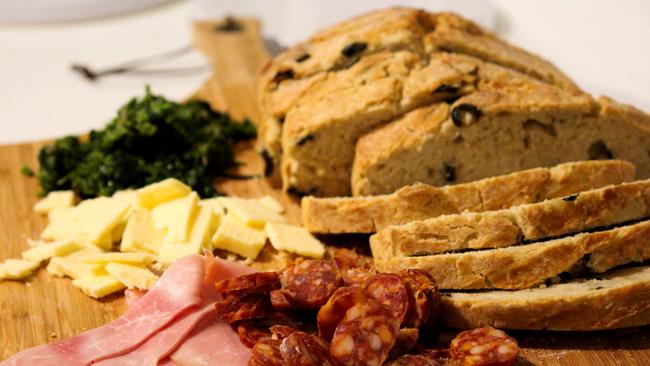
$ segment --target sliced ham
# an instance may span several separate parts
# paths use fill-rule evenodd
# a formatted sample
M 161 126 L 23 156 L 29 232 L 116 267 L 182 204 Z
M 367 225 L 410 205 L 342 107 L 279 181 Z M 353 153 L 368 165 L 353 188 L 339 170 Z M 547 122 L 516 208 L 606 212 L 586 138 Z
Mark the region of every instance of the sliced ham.
M 246 366 L 251 356 L 251 350 L 242 344 L 237 333 L 233 331 L 229 325 L 216 318 L 207 318 L 200 323 L 195 330 L 178 348 L 170 357 L 177 364 L 183 366 Z
M 19 365 L 59 366 L 64 365 L 71 366 L 82 365 L 123 354 L 136 348 L 161 329 L 193 307 L 197 306 L 200 302 L 206 274 L 202 257 L 194 255 L 181 258 L 167 270 L 153 288 L 139 300 L 122 316 L 108 324 L 61 341 L 25 350 L 0 363 L 0 366 Z

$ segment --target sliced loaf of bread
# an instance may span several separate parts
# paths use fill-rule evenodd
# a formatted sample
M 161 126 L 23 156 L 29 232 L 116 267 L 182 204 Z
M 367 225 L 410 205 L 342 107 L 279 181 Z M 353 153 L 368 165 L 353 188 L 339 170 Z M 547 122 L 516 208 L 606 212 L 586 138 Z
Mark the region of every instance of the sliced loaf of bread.
M 568 331 L 587 331 L 633 327 L 650 323 L 650 267 L 644 266 L 614 271 L 595 278 L 574 280 L 570 282 L 541 288 L 513 291 L 493 291 L 473 293 L 448 293 L 442 297 L 441 308 L 443 316 L 440 317 L 442 324 L 454 328 L 474 328 L 489 325 L 497 328 Z
M 441 289 L 459 290 L 496 289 L 524 289 L 558 281 L 567 277 L 577 277 L 586 273 L 602 273 L 615 267 L 630 263 L 642 262 L 650 258 L 650 220 L 635 224 L 599 232 L 585 233 L 549 241 L 498 249 L 412 257 L 398 257 L 382 259 L 375 258 L 374 266 L 381 272 L 395 272 L 407 268 L 417 268 L 429 271 Z
M 447 215 L 425 220 L 414 221 L 401 225 L 390 226 L 371 236 L 370 243 L 374 258 L 379 260 L 403 256 L 429 255 L 439 253 L 469 250 L 507 247 L 533 241 L 552 238 L 608 226 L 644 219 L 650 216 L 650 180 L 645 180 L 609 186 L 536 203 L 521 205 L 502 210 L 481 212 L 467 212 L 455 215 Z
M 352 192 L 356 195 L 372 195 L 390 193 L 403 186 L 418 182 L 439 186 L 449 184 L 467 182 L 529 168 L 554 165 L 562 162 L 595 159 L 624 159 L 636 165 L 639 178 L 650 179 L 650 116 L 629 106 L 621 105 L 603 97 L 593 105 L 573 106 L 553 102 L 555 97 L 531 91 L 515 93 L 496 88 L 490 91 L 481 91 L 462 97 L 442 112 L 440 106 L 434 105 L 414 110 L 392 123 L 382 126 L 358 140 L 352 172 Z
M 311 196 L 304 197 L 301 202 L 302 218 L 303 225 L 311 232 L 320 233 L 373 233 L 386 227 L 466 211 L 478 212 L 503 209 L 522 204 L 538 202 L 546 199 L 560 197 L 587 190 L 635 180 L 635 168 L 631 163 L 618 160 L 595 160 L 561 164 L 551 168 L 536 168 L 464 184 L 436 187 L 420 183 L 402 188 L 392 194 L 376 196 L 358 197 L 319 198 Z

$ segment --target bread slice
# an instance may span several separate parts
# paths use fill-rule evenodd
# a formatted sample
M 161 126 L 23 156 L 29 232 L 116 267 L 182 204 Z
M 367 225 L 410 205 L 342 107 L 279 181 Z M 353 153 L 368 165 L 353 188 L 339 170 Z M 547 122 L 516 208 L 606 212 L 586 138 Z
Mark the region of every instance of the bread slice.
M 513 291 L 495 291 L 472 293 L 449 293 L 442 297 L 441 307 L 442 315 L 440 319 L 443 325 L 454 328 L 473 328 L 487 325 L 504 329 L 552 330 L 561 331 L 588 331 L 631 327 L 650 324 L 650 266 L 644 266 L 619 270 L 590 279 L 582 279 L 542 288 Z
M 509 44 L 471 22 L 451 13 L 432 14 L 418 9 L 398 7 L 368 13 L 334 25 L 317 33 L 307 41 L 287 49 L 267 64 L 263 70 L 258 87 L 258 95 L 264 117 L 258 124 L 262 153 L 267 164 L 266 173 L 276 182 L 279 177 L 282 150 L 281 133 L 286 115 L 302 98 L 313 85 L 332 74 L 348 68 L 361 59 L 382 52 L 408 51 L 418 55 L 424 65 L 428 63 L 430 55 L 442 52 L 468 55 L 524 73 L 531 77 L 568 90 L 578 91 L 577 86 L 559 70 L 547 61 Z M 459 91 L 452 91 L 457 85 L 449 84 L 445 90 L 450 95 L 457 95 Z
M 442 254 L 413 257 L 400 257 L 381 259 L 375 258 L 375 267 L 382 272 L 396 272 L 405 268 L 419 268 L 429 271 L 436 280 L 441 289 L 459 290 L 504 289 L 511 290 L 529 288 L 557 281 L 567 276 L 578 276 L 585 272 L 602 273 L 615 267 L 629 263 L 640 262 L 650 259 L 650 221 L 644 221 L 636 224 L 598 232 L 581 234 L 549 241 L 498 249 L 481 250 L 461 253 Z
M 459 99 L 444 113 L 439 112 L 439 106 L 430 106 L 414 110 L 393 123 L 387 124 L 360 138 L 357 143 L 352 174 L 352 191 L 354 195 L 372 195 L 389 193 L 414 182 L 421 182 L 437 186 L 466 182 L 534 167 L 550 166 L 567 161 L 610 158 L 627 160 L 636 165 L 639 178 L 650 178 L 650 116 L 631 107 L 618 104 L 603 97 L 594 106 L 578 110 L 571 106 L 552 102 L 555 98 L 542 94 L 505 92 L 503 88 L 490 91 L 480 91 Z
M 284 190 L 319 196 L 342 196 L 351 194 L 350 180 L 357 139 L 379 125 L 415 108 L 435 103 L 430 107 L 425 108 L 427 120 L 445 120 L 450 112 L 448 104 L 435 102 L 450 99 L 450 89 L 455 96 L 478 93 L 495 89 L 508 95 L 527 95 L 529 102 L 526 111 L 533 115 L 534 109 L 556 108 L 563 113 L 556 113 L 553 117 L 576 118 L 585 113 L 593 113 L 597 104 L 587 95 L 564 90 L 529 77 L 518 72 L 463 55 L 441 53 L 433 54 L 427 64 L 415 54 L 405 51 L 379 53 L 363 58 L 349 69 L 336 73 L 310 88 L 308 93 L 287 114 L 282 130 L 282 177 Z M 417 161 L 408 163 L 416 170 Z
M 370 238 L 370 245 L 375 259 L 385 259 L 403 256 L 415 256 L 458 251 L 506 247 L 551 238 L 643 219 L 650 217 L 650 180 L 646 180 L 609 186 L 537 203 L 521 205 L 507 209 L 477 213 L 467 212 L 456 215 L 447 215 L 425 220 L 415 221 L 402 225 L 391 226 L 381 230 Z
M 373 233 L 386 227 L 466 211 L 478 212 L 503 209 L 522 204 L 537 202 L 595 188 L 632 181 L 635 177 L 635 168 L 631 163 L 618 160 L 595 160 L 561 164 L 551 168 L 536 168 L 464 184 L 436 187 L 420 183 L 402 188 L 390 195 L 359 197 L 318 198 L 311 196 L 304 197 L 301 202 L 303 224 L 309 231 L 317 233 Z

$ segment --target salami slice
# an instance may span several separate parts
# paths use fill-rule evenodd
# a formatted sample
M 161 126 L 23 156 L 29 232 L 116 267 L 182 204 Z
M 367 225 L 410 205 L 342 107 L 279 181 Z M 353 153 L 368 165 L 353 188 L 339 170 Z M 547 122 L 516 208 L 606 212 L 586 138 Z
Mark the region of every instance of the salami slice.
M 338 268 L 342 271 L 349 269 L 370 269 L 373 263 L 371 257 L 366 256 L 358 254 L 356 251 L 345 248 L 333 248 L 331 251 L 331 256 Z
M 350 268 L 350 269 L 341 270 L 341 273 L 344 286 L 361 286 L 374 274 L 367 270 L 363 269 Z
M 281 287 L 279 276 L 277 272 L 257 272 L 234 277 L 219 281 L 215 285 L 217 292 L 224 297 L 231 296 L 244 296 L 252 294 L 263 294 L 279 288 Z
M 412 290 L 400 276 L 393 274 L 377 274 L 368 279 L 364 287 L 370 296 L 388 308 L 402 325 L 407 321 L 407 317 L 414 305 L 414 296 Z
M 427 271 L 416 269 L 407 269 L 397 273 L 405 282 L 409 286 L 413 296 L 413 307 L 405 321 L 404 325 L 408 327 L 419 328 L 426 326 L 430 327 L 434 326 L 439 315 L 440 303 L 440 295 L 439 290 L 435 281 Z
M 387 366 L 441 366 L 444 364 L 437 360 L 429 357 L 425 355 L 403 355 L 397 359 L 387 364 Z
M 341 285 L 341 275 L 338 269 L 332 262 L 323 260 L 304 260 L 285 270 L 281 277 L 282 288 L 288 297 L 289 302 L 296 308 L 305 309 L 317 309 L 325 304 L 334 291 Z
M 274 325 L 270 327 L 270 332 L 271 332 L 274 339 L 282 340 L 282 339 L 286 338 L 293 333 L 298 331 L 298 330 L 289 326 L 283 325 L 281 325 L 277 324 L 279 325 Z
M 271 304 L 273 308 L 280 311 L 284 311 L 292 309 L 292 306 L 285 291 L 281 289 L 270 291 L 270 298 Z
M 395 344 L 399 327 L 399 322 L 387 308 L 375 300 L 370 299 L 362 303 L 357 304 L 348 310 L 344 318 L 335 330 L 331 345 L 331 353 L 333 357 L 346 366 L 355 366 L 359 365 L 380 366 L 387 358 L 391 349 Z
M 461 332 L 452 340 L 450 347 L 451 359 L 461 360 L 465 365 L 500 366 L 504 366 L 513 365 L 516 360 L 519 348 L 515 340 L 502 331 L 491 327 L 483 327 Z
M 329 299 L 326 304 L 321 307 L 317 315 L 317 326 L 320 337 L 327 341 L 331 340 L 336 328 L 344 317 L 348 309 L 359 303 L 366 301 L 369 297 L 368 293 L 363 289 L 358 287 L 341 287 L 336 290 Z
M 340 365 L 337 361 L 332 358 L 329 351 L 329 344 L 319 337 L 298 331 L 291 334 L 283 340 L 280 346 L 280 351 L 288 366 L 336 366 Z
M 239 321 L 266 317 L 269 315 L 270 303 L 267 296 L 261 295 L 251 295 L 242 297 L 231 296 L 217 302 L 215 306 L 217 310 L 216 313 L 223 321 L 231 325 Z
M 241 342 L 246 346 L 250 348 L 254 347 L 255 344 L 261 340 L 271 338 L 271 333 L 268 328 L 266 328 L 250 321 L 242 321 L 237 325 L 236 329 Z
M 247 366 L 286 366 L 286 364 L 280 351 L 281 340 L 264 339 L 256 343 L 252 350 L 251 357 Z

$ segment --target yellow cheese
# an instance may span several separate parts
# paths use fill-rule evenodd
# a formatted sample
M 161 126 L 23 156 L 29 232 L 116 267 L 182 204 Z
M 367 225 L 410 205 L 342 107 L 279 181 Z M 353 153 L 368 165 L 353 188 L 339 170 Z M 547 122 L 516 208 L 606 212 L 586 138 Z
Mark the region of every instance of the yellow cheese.
M 89 245 L 77 251 L 62 257 L 55 257 L 51 259 L 47 267 L 47 272 L 57 277 L 67 276 L 75 279 L 98 274 L 102 269 L 104 265 L 86 263 L 82 260 L 85 256 L 104 252 L 98 247 L 93 245 Z
M 99 298 L 121 290 L 126 287 L 119 281 L 107 274 L 95 275 L 86 276 L 73 280 L 73 285 L 81 289 L 85 294 L 94 298 Z
M 228 214 L 233 214 L 245 224 L 254 228 L 264 229 L 263 228 L 266 222 L 286 222 L 286 219 L 277 212 L 265 206 L 254 200 L 232 197 L 225 198 L 222 198 L 222 201 L 227 210 Z
M 50 217 L 51 221 L 41 235 L 42 239 L 60 241 L 71 240 L 80 244 L 84 244 L 88 243 L 97 245 L 109 250 L 112 244 L 112 230 L 124 219 L 124 215 L 130 207 L 129 203 L 123 200 L 117 200 L 106 197 L 100 197 L 83 201 L 77 206 L 71 209 L 63 211 L 59 211 Z
M 260 198 L 256 199 L 257 202 L 266 207 L 274 211 L 279 213 L 283 213 L 285 210 L 283 206 L 276 200 L 272 197 L 267 195 Z
M 17 259 L 8 259 L 0 264 L 0 280 L 5 279 L 22 279 L 32 274 L 39 266 L 40 262 L 29 261 L 25 260 Z
M 295 253 L 304 256 L 315 258 L 322 258 L 325 252 L 325 248 L 323 244 L 309 233 L 305 228 L 301 227 L 278 223 L 268 222 L 265 227 L 265 230 L 273 247 L 278 250 L 283 250 Z
M 223 197 L 214 197 L 216 198 L 204 199 L 200 201 L 199 200 L 199 205 L 203 207 L 209 207 L 213 209 L 214 213 L 222 217 L 225 216 L 226 212 L 225 206 L 223 204 Z
M 230 212 L 225 217 L 212 239 L 214 248 L 224 249 L 251 259 L 255 259 L 265 243 L 266 237 L 266 233 L 262 230 L 255 228 L 246 225 Z
M 211 207 L 203 206 L 200 209 L 192 229 L 190 236 L 189 243 L 200 248 L 200 247 L 204 247 L 211 250 L 211 238 L 219 225 L 221 217 L 214 213 L 213 209 Z
M 29 261 L 36 262 L 40 262 L 58 256 L 63 256 L 81 248 L 79 244 L 72 241 L 61 241 L 59 242 L 53 242 L 35 246 L 27 250 L 22 253 L 22 258 Z
M 121 241 L 120 250 L 126 252 L 139 252 L 144 251 L 156 254 L 160 251 L 160 247 L 163 241 L 163 231 L 156 228 L 154 226 L 150 211 L 141 207 L 135 207 L 131 212 Z
M 188 255 L 199 254 L 201 250 L 201 246 L 196 244 L 186 243 L 164 243 L 161 248 L 158 258 L 159 263 L 162 265 L 162 269 L 167 267 L 178 259 Z
M 33 210 L 40 214 L 47 214 L 56 208 L 70 207 L 74 206 L 75 200 L 75 195 L 73 191 L 67 190 L 69 191 L 53 191 L 49 193 L 46 197 L 40 200 L 34 205 Z
M 153 208 L 151 213 L 154 225 L 157 228 L 165 231 L 164 238 L 165 242 L 171 243 L 188 242 L 190 231 L 196 217 L 198 210 L 198 202 L 199 198 L 196 192 L 192 192 L 184 197 L 163 203 Z
M 120 263 L 108 263 L 105 268 L 106 272 L 112 277 L 120 282 L 128 288 L 131 289 L 135 288 L 144 290 L 149 289 L 154 285 L 158 278 L 157 276 L 147 269 L 142 267 Z
M 191 192 L 191 188 L 178 180 L 173 178 L 169 178 L 164 180 L 144 187 L 137 190 L 138 203 L 143 207 L 148 208 L 152 208 L 162 203 L 182 197 L 187 195 Z
M 146 253 L 129 253 L 110 252 L 104 253 L 91 254 L 84 256 L 82 260 L 84 263 L 88 263 L 105 264 L 111 262 L 129 263 L 136 264 L 142 264 L 144 265 L 152 263 L 156 258 L 154 255 Z

